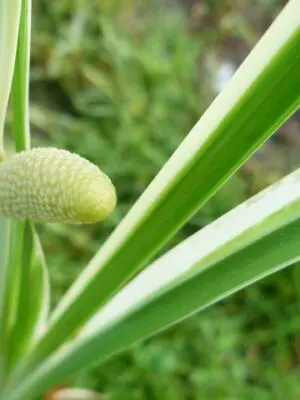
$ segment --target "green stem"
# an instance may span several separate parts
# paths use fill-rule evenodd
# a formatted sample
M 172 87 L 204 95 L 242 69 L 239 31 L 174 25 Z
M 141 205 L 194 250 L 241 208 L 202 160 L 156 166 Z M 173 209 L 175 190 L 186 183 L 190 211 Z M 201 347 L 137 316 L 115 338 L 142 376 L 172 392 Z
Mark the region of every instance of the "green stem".
M 16 58 L 12 89 L 12 99 L 13 121 L 13 131 L 15 138 L 16 151 L 21 151 L 30 148 L 30 138 L 29 115 L 29 87 L 30 53 L 30 40 L 31 18 L 31 0 L 23 0 L 22 4 L 20 26 Z

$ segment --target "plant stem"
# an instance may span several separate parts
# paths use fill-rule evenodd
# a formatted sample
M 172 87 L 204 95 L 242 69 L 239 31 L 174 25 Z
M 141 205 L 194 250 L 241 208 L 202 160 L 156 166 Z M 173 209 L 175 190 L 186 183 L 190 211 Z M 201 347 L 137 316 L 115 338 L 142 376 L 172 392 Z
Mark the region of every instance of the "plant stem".
M 30 148 L 30 138 L 29 115 L 29 83 L 30 61 L 30 41 L 31 19 L 31 0 L 23 0 L 22 4 L 19 35 L 18 42 L 12 88 L 13 129 L 13 131 L 15 138 L 16 151 L 21 151 Z

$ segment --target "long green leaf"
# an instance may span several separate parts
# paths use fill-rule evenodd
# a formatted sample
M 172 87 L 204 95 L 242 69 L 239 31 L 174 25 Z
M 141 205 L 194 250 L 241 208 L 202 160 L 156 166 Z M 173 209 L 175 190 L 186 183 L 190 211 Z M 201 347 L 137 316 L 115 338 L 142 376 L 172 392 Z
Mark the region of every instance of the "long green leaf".
M 79 336 L 56 353 L 28 374 L 19 385 L 15 380 L 11 387 L 2 395 L 1 399 L 9 395 L 10 400 L 22 400 L 28 398 L 33 398 L 47 388 L 70 375 L 96 363 L 102 362 L 116 353 L 123 350 L 137 341 L 155 333 L 224 298 L 242 288 L 295 262 L 300 260 L 300 170 L 299 170 L 244 203 L 188 239 L 156 261 L 131 282 L 89 322 Z
M 13 130 L 15 137 L 16 151 L 21 151 L 30 148 L 29 111 L 29 80 L 30 58 L 30 42 L 31 20 L 31 0 L 22 0 L 20 24 L 15 66 L 13 78 L 12 93 L 13 125 Z
M 9 277 L 9 263 L 10 249 L 11 227 L 11 222 L 8 218 L 0 217 L 0 241 L 1 245 L 0 260 L 0 385 L 2 385 L 5 372 L 6 368 L 6 354 L 5 347 L 7 335 L 6 312 L 8 294 L 7 289 L 7 284 Z
M 45 320 L 48 316 L 49 300 L 49 288 L 48 277 L 44 259 L 39 241 L 32 225 L 28 222 L 13 221 L 12 234 L 12 245 L 10 265 L 10 279 L 8 285 L 10 294 L 7 309 L 9 333 L 5 345 L 7 349 L 7 369 L 11 368 L 22 355 L 28 351 L 30 346 L 41 330 L 41 324 L 44 328 Z M 30 53 L 31 7 L 31 0 L 22 0 L 19 35 L 12 88 L 12 101 L 13 121 L 12 126 L 15 139 L 16 151 L 22 151 L 30 148 L 29 109 L 29 77 Z
M 29 66 L 29 60 L 28 56 L 30 49 L 30 39 L 29 35 L 30 25 L 30 3 L 25 0 L 20 3 L 20 18 L 17 19 L 16 12 L 16 6 L 9 22 L 13 26 L 18 26 L 17 35 L 16 52 L 15 62 L 12 75 L 13 79 L 12 84 L 12 109 L 13 113 L 12 128 L 15 138 L 17 151 L 25 150 L 27 147 L 29 134 L 28 127 L 28 122 L 25 118 L 27 115 L 28 104 Z M 12 223 L 10 264 L 10 275 L 6 285 L 8 293 L 7 308 L 5 311 L 7 315 L 7 324 L 10 326 L 14 325 L 18 311 L 20 286 L 22 282 L 22 268 L 23 247 L 25 223 L 23 222 L 13 221 Z M 4 37 L 7 41 L 2 44 L 8 46 L 11 44 L 8 37 Z M 6 8 L 10 7 L 7 3 Z
M 21 0 L 0 0 L 0 56 L 1 64 L 0 87 L 0 153 L 3 153 L 3 136 L 5 116 L 13 75 L 19 27 L 19 22 L 21 10 Z
M 0 86 L 0 162 L 2 162 L 4 150 L 3 145 L 4 125 L 6 112 L 13 76 L 17 45 L 21 8 L 21 0 L 0 0 L 0 57 L 1 63 Z M 11 222 L 8 218 L 1 217 L 0 226 L 1 251 L 0 260 L 0 346 L 1 350 L 0 361 L 0 375 L 1 385 L 6 369 L 6 347 L 9 327 L 8 322 L 9 291 L 11 275 L 10 265 L 11 251 Z
M 286 119 L 298 107 L 300 100 L 300 37 L 299 10 L 300 0 L 291 0 L 281 14 L 248 57 L 225 89 L 212 104 L 178 149 L 91 262 L 63 299 L 54 313 L 49 329 L 36 348 L 34 355 L 36 360 L 41 360 L 69 337 L 137 271 L 142 268 L 149 259 L 226 180 Z
M 48 273 L 45 263 L 44 257 L 38 237 L 32 225 L 27 222 L 24 227 L 23 238 L 19 235 L 17 237 L 18 245 L 22 240 L 23 244 L 20 252 L 21 256 L 16 265 L 19 273 L 19 280 L 14 291 L 16 300 L 15 307 L 10 307 L 10 313 L 15 309 L 14 313 L 15 317 L 11 329 L 9 338 L 6 344 L 8 351 L 8 369 L 10 369 L 23 354 L 28 352 L 31 346 L 41 333 L 45 327 L 49 312 L 50 302 L 50 293 Z
M 3 361 L 3 374 L 7 374 L 10 355 L 9 352 L 9 343 L 11 339 L 12 328 L 14 325 L 17 318 L 19 288 L 21 280 L 21 275 L 20 275 L 22 260 L 24 230 L 25 224 L 20 222 L 11 220 L 9 222 L 10 228 L 9 237 L 7 237 L 8 256 L 7 261 L 7 272 L 5 281 L 2 283 L 6 286 L 3 295 L 4 297 L 1 310 L 3 315 L 2 326 L 3 334 L 2 345 Z

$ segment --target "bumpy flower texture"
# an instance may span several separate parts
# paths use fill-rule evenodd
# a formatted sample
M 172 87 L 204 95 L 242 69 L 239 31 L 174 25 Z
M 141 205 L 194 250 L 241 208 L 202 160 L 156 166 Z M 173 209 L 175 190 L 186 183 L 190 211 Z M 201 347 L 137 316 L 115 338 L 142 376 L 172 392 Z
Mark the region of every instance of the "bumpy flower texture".
M 64 222 L 76 224 L 91 223 L 103 220 L 114 210 L 116 203 L 116 194 L 114 186 L 110 180 L 98 167 L 87 160 L 68 151 L 54 148 L 37 148 L 21 152 L 16 154 L 9 159 L 0 164 L 0 214 L 20 220 L 30 220 L 44 222 Z

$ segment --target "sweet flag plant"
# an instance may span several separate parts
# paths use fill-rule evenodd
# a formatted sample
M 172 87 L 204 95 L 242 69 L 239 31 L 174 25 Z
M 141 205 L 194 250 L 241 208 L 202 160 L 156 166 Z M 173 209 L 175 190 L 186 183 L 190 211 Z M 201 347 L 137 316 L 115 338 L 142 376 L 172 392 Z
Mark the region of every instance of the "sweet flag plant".
M 154 334 L 248 285 L 300 260 L 300 186 L 299 171 L 294 172 L 187 239 L 153 262 L 149 261 L 175 233 L 272 134 L 296 111 L 300 104 L 300 0 L 290 0 L 223 90 L 210 106 L 119 225 L 86 266 L 82 266 L 82 272 L 53 311 L 49 307 L 51 291 L 44 254 L 35 227 L 35 223 L 96 223 L 110 216 L 116 205 L 116 189 L 100 167 L 64 149 L 46 148 L 31 148 L 29 105 L 29 73 L 31 17 L 31 0 L 0 0 L 0 58 L 1 62 L 0 85 L 0 245 L 0 400 L 33 400 L 42 396 L 49 400 L 100 399 L 99 395 L 83 388 L 60 388 L 60 384 L 70 376 L 97 363 L 101 363 L 140 340 Z M 5 133 L 15 144 L 15 153 L 11 156 L 4 145 L 4 126 L 9 98 L 12 112 L 12 130 Z

